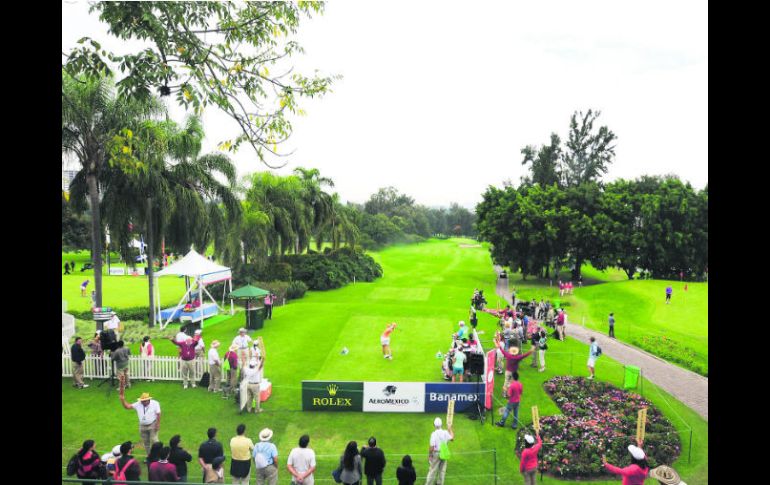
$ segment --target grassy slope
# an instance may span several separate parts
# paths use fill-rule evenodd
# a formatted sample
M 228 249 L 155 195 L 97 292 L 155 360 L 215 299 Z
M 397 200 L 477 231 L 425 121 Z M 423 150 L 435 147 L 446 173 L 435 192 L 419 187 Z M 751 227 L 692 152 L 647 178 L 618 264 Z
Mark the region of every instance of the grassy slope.
M 302 432 L 311 435 L 311 445 L 320 456 L 317 478 L 327 479 L 346 443 L 353 438 L 361 444 L 373 433 L 390 457 L 386 477 L 391 478 L 403 452 L 412 454 L 420 477 L 427 472 L 426 450 L 434 416 L 421 414 L 301 413 L 300 386 L 301 379 L 440 381 L 436 352 L 446 350 L 450 333 L 456 329 L 457 320 L 467 318 L 466 304 L 474 287 L 484 288 L 486 294 L 493 295 L 495 278 L 487 252 L 483 248 L 459 249 L 457 239 L 390 248 L 373 256 L 384 266 L 385 277 L 373 283 L 358 283 L 339 290 L 324 292 L 309 292 L 305 298 L 275 311 L 274 317 L 261 332 L 267 342 L 267 376 L 274 384 L 273 396 L 264 406 L 267 411 L 258 417 L 236 415 L 234 404 L 199 389 L 182 391 L 180 384 L 142 383 L 129 390 L 130 397 L 147 390 L 159 399 L 165 412 L 160 438 L 166 442 L 174 432 L 182 434 L 186 447 L 194 452 L 211 424 L 220 429 L 226 450 L 237 423 L 246 422 L 249 436 L 255 436 L 263 426 L 273 428 L 282 463 Z M 126 439 L 138 440 L 135 413 L 121 410 L 115 391 L 107 398 L 104 388 L 73 391 L 69 379 L 63 379 L 63 463 L 84 438 L 93 437 L 100 452 Z M 448 468 L 448 483 L 492 483 L 493 458 L 491 453 L 477 453 L 481 450 L 497 449 L 499 484 L 522 483 L 513 449 L 514 432 L 457 416 L 455 420 L 456 439 L 451 451 L 456 454 Z M 587 346 L 572 340 L 551 345 L 544 374 L 522 365 L 522 381 L 525 389 L 523 410 L 537 404 L 543 417 L 559 411 L 542 390 L 542 382 L 552 376 L 571 373 L 582 374 Z M 665 395 L 672 409 L 644 382 L 645 393 L 684 431 L 676 412 L 695 428 L 692 465 L 676 463 L 677 468 L 691 483 L 707 483 L 708 425 L 689 409 Z M 217 339 L 228 343 L 244 320 L 241 314 L 204 332 L 207 342 Z M 378 337 L 389 320 L 400 324 L 392 339 L 393 361 L 382 360 Z M 622 378 L 622 366 L 603 359 L 598 376 L 619 384 Z M 495 320 L 483 313 L 478 327 L 489 337 L 494 331 Z M 159 353 L 173 353 L 170 342 L 156 342 Z M 279 483 L 288 483 L 288 473 L 282 465 Z M 351 349 L 348 355 L 339 355 L 343 345 Z M 529 412 L 521 412 L 524 423 L 530 421 Z M 503 380 L 496 380 L 497 396 Z M 559 483 L 546 477 L 544 483 Z
M 633 343 L 633 338 L 643 335 L 668 337 L 695 351 L 698 359 L 707 369 L 708 363 L 708 283 L 688 283 L 688 291 L 683 291 L 684 283 L 662 280 L 628 280 L 624 272 L 612 269 L 603 272 L 587 266 L 583 269 L 584 277 L 584 288 L 574 288 L 573 294 L 560 299 L 566 306 L 570 321 L 603 332 L 608 332 L 607 319 L 610 312 L 615 314 L 615 337 L 622 341 Z M 558 290 L 549 287 L 548 281 L 534 279 L 522 280 L 520 274 L 510 274 L 510 285 L 516 288 L 518 297 L 526 299 L 537 298 L 558 299 Z M 665 287 L 671 284 L 674 291 L 671 305 L 665 305 Z

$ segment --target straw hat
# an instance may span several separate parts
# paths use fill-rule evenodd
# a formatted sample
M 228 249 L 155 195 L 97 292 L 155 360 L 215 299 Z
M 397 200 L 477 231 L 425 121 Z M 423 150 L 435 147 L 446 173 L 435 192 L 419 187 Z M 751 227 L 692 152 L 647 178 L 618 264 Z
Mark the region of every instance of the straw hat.
M 245 333 L 247 330 L 244 328 L 240 328 L 239 331 L 239 333 Z
M 138 401 L 148 401 L 152 399 L 149 393 L 145 392 L 146 393 L 142 393 L 142 394 L 138 399 Z
M 651 470 L 649 476 L 651 478 L 653 478 L 666 485 L 678 485 L 681 481 L 680 477 L 676 471 L 672 468 L 664 465 L 662 465 Z
M 229 350 L 234 352 L 238 350 L 238 346 L 234 344 L 232 344 L 229 348 Z
M 211 347 L 214 348 L 218 348 L 220 346 L 220 342 L 218 340 L 214 340 L 211 344 Z
M 264 428 L 264 429 L 260 431 L 259 436 L 260 441 L 268 441 L 272 438 L 273 434 L 273 431 L 268 428 Z

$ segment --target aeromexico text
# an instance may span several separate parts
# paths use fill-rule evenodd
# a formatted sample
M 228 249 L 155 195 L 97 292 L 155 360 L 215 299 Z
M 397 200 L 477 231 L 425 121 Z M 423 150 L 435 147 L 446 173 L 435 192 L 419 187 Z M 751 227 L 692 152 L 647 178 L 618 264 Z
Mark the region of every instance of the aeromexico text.
M 455 411 L 461 412 L 483 400 L 485 384 L 472 383 L 381 382 L 340 381 L 302 381 L 302 407 L 304 411 L 345 411 L 368 412 L 446 412 L 449 400 L 455 399 Z

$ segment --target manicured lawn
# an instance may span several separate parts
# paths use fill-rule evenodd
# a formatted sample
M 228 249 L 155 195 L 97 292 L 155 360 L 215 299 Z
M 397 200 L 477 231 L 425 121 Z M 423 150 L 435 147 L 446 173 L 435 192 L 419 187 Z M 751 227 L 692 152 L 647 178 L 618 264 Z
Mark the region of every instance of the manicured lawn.
M 148 280 L 146 276 L 103 276 L 103 305 L 117 308 L 138 307 L 149 307 L 149 295 Z M 87 277 L 78 274 L 76 275 L 62 275 L 62 299 L 67 301 L 68 311 L 85 311 L 91 308 L 90 294 L 94 284 L 92 275 Z M 159 278 L 162 307 L 176 305 L 185 292 L 184 278 L 171 276 Z M 91 280 L 87 289 L 87 297 L 81 297 L 80 286 L 85 279 Z
M 373 255 L 383 265 L 384 277 L 372 283 L 360 283 L 330 292 L 308 292 L 305 298 L 274 310 L 274 317 L 259 334 L 265 338 L 267 354 L 266 375 L 273 383 L 273 394 L 261 415 L 237 415 L 235 404 L 198 388 L 183 391 L 179 383 L 138 383 L 127 392 L 133 400 L 142 392 L 149 391 L 161 402 L 163 416 L 160 439 L 165 442 L 176 432 L 183 436 L 183 445 L 195 455 L 209 425 L 221 429 L 221 440 L 229 457 L 229 440 L 239 422 L 245 423 L 253 439 L 262 427 L 271 427 L 280 456 L 279 483 L 289 484 L 284 460 L 303 432 L 311 435 L 311 446 L 319 454 L 317 479 L 328 479 L 348 440 L 357 440 L 360 445 L 374 434 L 389 458 L 385 478 L 392 478 L 404 452 L 413 455 L 419 478 L 426 476 L 428 439 L 432 429 L 433 414 L 302 413 L 300 385 L 302 379 L 440 381 L 440 362 L 434 354 L 446 351 L 458 320 L 468 320 L 468 302 L 474 287 L 483 288 L 490 297 L 494 295 L 495 277 L 486 248 L 460 248 L 458 239 L 389 248 Z M 94 438 L 100 453 L 125 440 L 138 440 L 135 412 L 121 409 L 115 390 L 108 396 L 104 387 L 76 391 L 70 387 L 71 379 L 62 379 L 62 461 L 63 465 L 84 439 Z M 522 483 L 513 449 L 515 432 L 491 426 L 491 418 L 482 426 L 460 414 L 455 417 L 456 438 L 452 446 L 453 457 L 448 468 L 447 483 L 493 484 L 494 463 L 492 450 L 496 450 L 498 484 Z M 542 390 L 542 383 L 554 375 L 585 374 L 586 345 L 571 340 L 549 343 L 546 372 L 540 374 L 529 367 L 529 357 L 520 368 L 524 390 L 521 418 L 525 424 L 531 421 L 529 406 L 538 405 L 542 417 L 559 411 Z M 644 392 L 682 432 L 686 429 L 678 415 L 695 430 L 692 461 L 688 466 L 685 452 L 675 466 L 689 483 L 707 483 L 708 424 L 694 413 L 645 381 Z M 228 344 L 244 321 L 241 314 L 203 331 L 207 344 L 216 339 Z M 378 336 L 391 320 L 400 324 L 392 336 L 393 361 L 382 359 Z M 596 370 L 599 378 L 621 383 L 623 367 L 604 357 Z M 495 329 L 495 318 L 480 313 L 479 328 L 487 348 Z M 155 342 L 159 353 L 176 355 L 169 342 Z M 500 397 L 502 379 L 496 376 L 495 408 L 504 405 Z M 343 347 L 350 349 L 346 356 L 339 353 Z M 546 477 L 543 483 L 561 483 Z M 682 441 L 686 448 L 690 430 Z

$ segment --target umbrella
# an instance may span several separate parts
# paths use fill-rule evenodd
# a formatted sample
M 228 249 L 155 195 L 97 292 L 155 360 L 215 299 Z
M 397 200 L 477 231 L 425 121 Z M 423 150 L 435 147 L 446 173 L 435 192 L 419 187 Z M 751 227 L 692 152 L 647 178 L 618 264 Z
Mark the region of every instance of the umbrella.
M 229 298 L 234 299 L 251 299 L 263 297 L 268 295 L 271 293 L 269 291 L 250 285 L 248 285 L 237 289 L 233 291 L 229 294 Z

